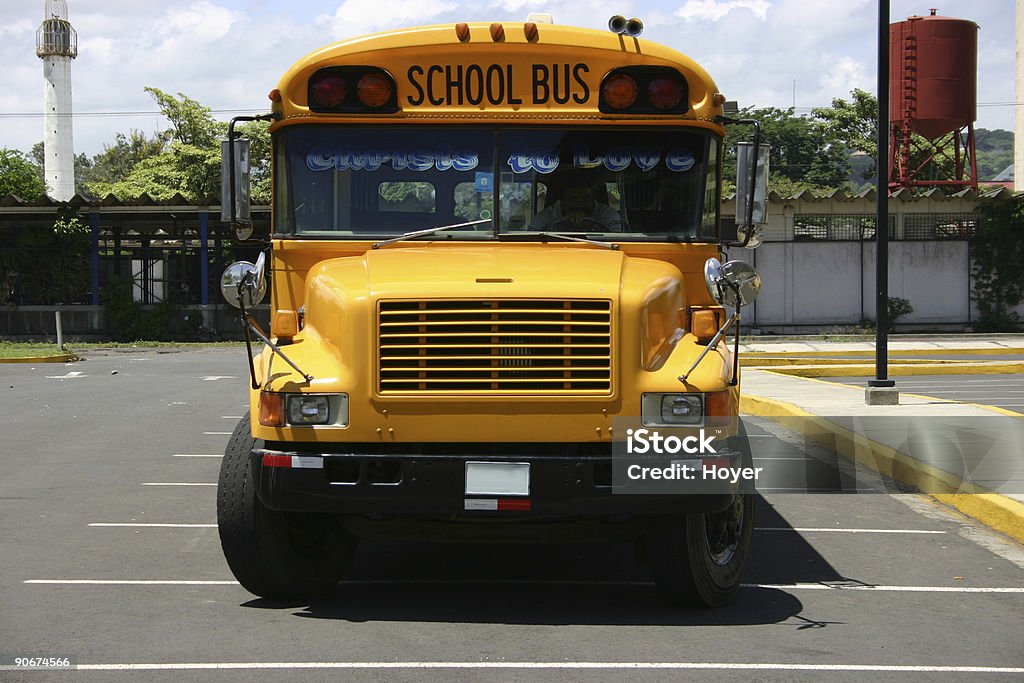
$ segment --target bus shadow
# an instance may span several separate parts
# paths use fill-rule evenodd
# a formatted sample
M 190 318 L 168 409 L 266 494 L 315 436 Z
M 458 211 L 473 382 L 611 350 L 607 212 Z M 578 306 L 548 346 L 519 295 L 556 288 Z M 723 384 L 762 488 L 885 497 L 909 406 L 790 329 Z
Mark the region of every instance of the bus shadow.
M 284 603 L 256 599 L 244 604 L 250 608 L 291 611 L 296 617 L 357 622 L 376 621 L 540 625 L 750 625 L 788 622 L 798 629 L 823 628 L 832 623 L 803 614 L 805 606 L 787 584 L 811 582 L 852 582 L 838 573 L 799 533 L 774 531 L 770 533 L 755 532 L 753 559 L 746 572 L 745 583 L 733 604 L 719 609 L 680 609 L 667 605 L 656 590 L 647 567 L 636 565 L 630 544 L 520 545 L 396 543 L 376 541 L 364 543 L 349 575 L 331 596 L 308 603 Z M 788 522 L 766 501 L 759 498 L 758 527 L 792 529 Z

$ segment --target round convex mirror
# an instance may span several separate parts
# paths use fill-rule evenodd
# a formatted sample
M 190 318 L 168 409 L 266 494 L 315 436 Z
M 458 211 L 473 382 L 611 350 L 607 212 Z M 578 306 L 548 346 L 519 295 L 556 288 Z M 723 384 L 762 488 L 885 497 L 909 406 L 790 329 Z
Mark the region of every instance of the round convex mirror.
M 240 294 L 245 297 L 245 306 L 250 307 L 259 304 L 263 299 L 266 293 L 266 279 L 256 277 L 257 266 L 246 261 L 240 261 L 232 264 L 226 268 L 221 277 L 221 290 L 226 302 L 237 308 L 241 307 Z M 250 284 L 239 289 L 239 284 L 251 273 Z
M 711 258 L 706 261 L 704 271 L 707 288 L 712 297 L 718 304 L 734 308 L 752 303 L 756 300 L 761 284 L 760 278 L 753 266 L 743 261 L 733 260 L 722 264 L 715 258 Z
M 710 258 L 705 262 L 704 273 L 707 288 L 712 298 L 720 305 L 724 305 L 735 306 L 734 302 L 728 299 L 735 298 L 730 289 L 724 285 L 720 287 L 720 281 L 723 276 L 721 262 L 716 258 Z
M 738 295 L 739 306 L 749 305 L 757 299 L 761 285 L 761 278 L 753 266 L 743 261 L 733 260 L 721 265 L 721 276 L 734 287 L 727 287 L 730 291 L 730 296 L 734 301 Z

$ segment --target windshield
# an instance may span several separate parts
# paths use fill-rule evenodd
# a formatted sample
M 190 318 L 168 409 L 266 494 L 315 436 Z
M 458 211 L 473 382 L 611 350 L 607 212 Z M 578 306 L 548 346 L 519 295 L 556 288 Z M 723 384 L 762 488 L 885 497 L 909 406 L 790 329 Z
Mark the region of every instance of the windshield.
M 292 126 L 276 137 L 275 233 L 299 236 L 341 238 L 367 238 L 393 236 L 416 230 L 478 221 L 474 224 L 434 234 L 433 239 L 489 239 L 509 233 L 528 240 L 531 233 L 561 232 L 620 240 L 717 240 L 717 177 L 718 141 L 708 133 L 677 129 L 616 129 L 488 128 Z

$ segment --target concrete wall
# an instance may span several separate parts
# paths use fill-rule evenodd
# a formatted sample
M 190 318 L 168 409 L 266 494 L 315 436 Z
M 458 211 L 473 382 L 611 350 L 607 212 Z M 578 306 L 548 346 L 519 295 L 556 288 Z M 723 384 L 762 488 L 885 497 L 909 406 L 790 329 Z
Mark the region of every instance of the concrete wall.
M 729 257 L 750 262 L 757 267 L 763 282 L 760 298 L 744 315 L 744 326 L 779 332 L 794 332 L 826 329 L 837 326 L 856 326 L 864 319 L 875 319 L 875 244 L 871 242 L 821 242 L 767 242 L 755 250 L 730 249 Z M 914 312 L 900 317 L 897 322 L 897 331 L 934 330 L 962 331 L 978 319 L 977 307 L 971 300 L 970 256 L 968 242 L 961 240 L 938 240 L 934 241 L 894 241 L 889 243 L 889 296 L 908 299 Z M 1024 305 L 1015 309 L 1024 319 Z

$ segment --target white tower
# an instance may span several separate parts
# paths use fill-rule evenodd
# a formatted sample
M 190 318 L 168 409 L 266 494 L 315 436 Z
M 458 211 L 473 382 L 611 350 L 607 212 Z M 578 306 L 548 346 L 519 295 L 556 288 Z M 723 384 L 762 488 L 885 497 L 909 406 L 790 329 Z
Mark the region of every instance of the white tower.
M 44 172 L 48 195 L 56 201 L 68 201 L 75 195 L 74 159 L 72 129 L 71 62 L 77 55 L 77 35 L 68 20 L 67 4 L 65 0 L 46 0 L 44 19 L 36 34 L 36 54 L 43 59 L 44 89 Z

